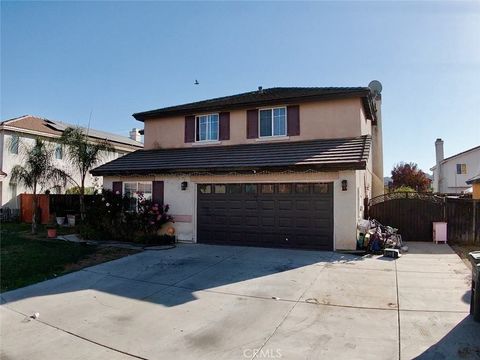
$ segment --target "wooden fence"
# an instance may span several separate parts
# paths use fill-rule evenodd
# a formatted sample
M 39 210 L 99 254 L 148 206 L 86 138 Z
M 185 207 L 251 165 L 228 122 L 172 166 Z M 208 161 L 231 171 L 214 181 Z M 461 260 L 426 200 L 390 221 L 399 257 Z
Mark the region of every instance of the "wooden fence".
M 480 200 L 446 198 L 445 203 L 445 221 L 447 222 L 448 240 L 450 241 L 468 244 L 480 244 Z
M 403 238 L 407 241 L 432 241 L 432 222 L 439 221 L 447 221 L 447 231 L 448 241 L 467 244 L 480 244 L 480 200 L 439 197 L 431 194 L 415 193 L 390 193 L 370 200 L 366 212 L 366 217 L 375 218 L 383 224 L 398 228 Z
M 60 216 L 72 215 L 80 213 L 80 195 L 76 194 L 39 194 L 39 205 L 41 216 L 41 224 L 47 224 L 51 221 L 51 217 L 55 215 Z M 20 221 L 28 223 L 32 223 L 33 199 L 34 194 L 20 194 Z M 100 195 L 85 195 L 86 204 L 91 197 Z
M 30 223 L 32 222 L 33 214 L 33 204 L 34 194 L 20 194 L 20 222 Z M 38 203 L 37 205 L 40 209 L 40 223 L 44 224 L 48 223 L 50 218 L 49 203 L 49 195 L 43 194 L 38 195 Z

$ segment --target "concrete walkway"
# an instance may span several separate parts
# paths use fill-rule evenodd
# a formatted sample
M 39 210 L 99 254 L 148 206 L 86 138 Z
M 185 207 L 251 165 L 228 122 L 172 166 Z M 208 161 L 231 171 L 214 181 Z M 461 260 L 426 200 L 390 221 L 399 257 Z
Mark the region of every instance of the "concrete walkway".
M 411 252 L 397 260 L 380 257 L 358 257 L 327 252 L 198 245 L 183 245 L 167 251 L 147 251 L 24 288 L 2 294 L 1 319 L 1 359 L 318 359 L 480 359 L 480 325 L 469 318 L 470 273 L 463 262 L 448 246 L 423 243 L 409 243 Z M 35 312 L 41 313 L 37 320 L 28 317 Z

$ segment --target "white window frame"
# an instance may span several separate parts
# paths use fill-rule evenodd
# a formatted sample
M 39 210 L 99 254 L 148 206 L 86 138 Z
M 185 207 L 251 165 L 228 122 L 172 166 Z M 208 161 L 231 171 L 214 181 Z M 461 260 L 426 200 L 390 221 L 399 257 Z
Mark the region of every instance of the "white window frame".
M 285 106 L 277 106 L 279 107 L 264 108 L 260 108 L 258 111 L 258 137 L 261 138 L 285 138 L 288 136 L 287 131 L 287 120 L 288 122 L 287 113 L 287 107 Z M 285 111 L 284 133 L 285 134 L 279 135 L 274 135 L 274 110 L 276 109 L 284 109 Z M 271 135 L 261 135 L 261 119 L 260 112 L 262 111 L 266 111 L 268 110 L 272 111 L 271 112 L 271 128 L 272 130 Z
M 19 151 L 20 140 L 20 136 L 17 134 L 12 134 L 10 139 L 9 150 L 10 154 L 18 155 Z M 15 138 L 16 140 L 16 141 L 14 140 Z
M 63 146 L 61 144 L 57 144 L 55 148 L 55 158 L 58 160 L 62 160 L 63 158 Z M 58 152 L 60 155 L 60 157 L 58 157 Z
M 208 114 L 203 114 L 195 116 L 195 141 L 196 143 L 217 142 L 219 141 L 220 125 L 220 120 L 219 113 L 212 113 Z M 206 117 L 207 119 L 207 127 L 206 134 L 207 139 L 203 140 L 200 140 L 200 118 L 202 117 Z M 216 139 L 208 139 L 208 134 L 210 133 L 211 129 L 211 116 L 217 116 L 217 126 Z
M 456 172 L 456 175 L 466 175 L 467 173 L 467 164 L 465 163 L 458 163 L 455 168 Z M 458 168 L 460 165 L 460 173 L 458 172 Z M 464 171 L 466 172 L 463 172 Z
M 126 197 L 126 184 L 135 184 L 135 192 L 131 195 L 133 196 L 130 197 L 135 198 L 136 202 L 135 209 L 128 209 L 131 211 L 138 211 L 138 192 L 139 184 L 148 185 L 152 186 L 151 187 L 150 198 L 146 198 L 151 201 L 153 197 L 153 183 L 150 181 L 127 181 L 122 183 L 122 192 Z

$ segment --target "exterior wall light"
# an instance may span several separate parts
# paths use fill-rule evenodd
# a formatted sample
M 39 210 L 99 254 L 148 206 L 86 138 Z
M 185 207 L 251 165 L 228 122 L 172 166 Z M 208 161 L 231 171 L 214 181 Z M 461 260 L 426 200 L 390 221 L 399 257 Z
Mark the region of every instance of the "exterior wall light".
M 347 191 L 347 180 L 342 180 L 341 184 L 342 186 L 342 191 Z
M 181 190 L 186 190 L 188 186 L 188 183 L 185 181 L 184 180 L 181 184 Z

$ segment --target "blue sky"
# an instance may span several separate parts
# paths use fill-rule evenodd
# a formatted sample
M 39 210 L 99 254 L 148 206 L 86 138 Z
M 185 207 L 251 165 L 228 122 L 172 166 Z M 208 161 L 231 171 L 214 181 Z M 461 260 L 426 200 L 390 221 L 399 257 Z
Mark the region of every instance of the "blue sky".
M 259 86 L 365 86 L 374 78 L 383 83 L 384 166 L 386 175 L 397 161 L 415 161 L 425 171 L 434 164 L 434 141 L 438 136 L 444 139 L 446 157 L 480 144 L 480 2 L 318 2 L 314 3 L 288 2 L 227 2 L 166 3 L 162 2 L 1 2 L 1 120 L 31 114 L 77 124 L 86 124 L 92 110 L 91 127 L 126 135 L 132 127 L 143 125 L 132 118 L 131 113 L 182 103 L 254 90 Z M 199 80 L 200 86 L 192 85 L 195 79 Z

